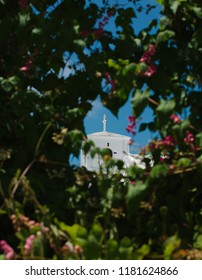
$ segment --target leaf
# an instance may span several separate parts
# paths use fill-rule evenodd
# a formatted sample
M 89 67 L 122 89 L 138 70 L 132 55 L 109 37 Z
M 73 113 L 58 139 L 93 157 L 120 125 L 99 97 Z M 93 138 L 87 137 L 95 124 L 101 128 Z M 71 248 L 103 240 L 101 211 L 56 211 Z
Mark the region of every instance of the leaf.
M 138 49 L 142 48 L 141 47 L 141 40 L 139 38 L 135 38 L 134 41 L 135 47 Z
M 82 49 L 84 49 L 86 45 L 85 41 L 80 39 L 76 40 L 74 40 L 74 44 L 78 47 Z
M 148 103 L 148 99 L 150 94 L 148 90 L 143 91 L 143 92 L 139 90 L 136 90 L 135 94 L 134 92 L 134 96 L 131 102 L 132 103 L 134 112 L 136 117 L 139 117 L 140 115 L 143 111 L 147 105 Z
M 173 252 L 173 251 L 179 247 L 181 243 L 181 240 L 175 235 L 170 237 L 164 242 L 163 246 L 164 248 L 164 257 L 166 260 L 170 259 Z
M 87 140 L 83 142 L 82 149 L 83 150 L 85 155 L 89 152 L 90 148 L 94 146 L 94 142 L 91 140 Z
M 41 34 L 42 33 L 42 29 L 40 28 L 35 28 L 32 30 L 32 34 L 37 35 Z
M 161 5 L 164 5 L 166 1 L 167 0 L 157 0 L 157 3 Z
M 33 241 L 31 251 L 31 256 L 33 257 L 37 256 L 43 258 L 44 256 L 44 240 L 43 236 L 37 236 Z
M 168 165 L 164 163 L 160 163 L 160 164 L 155 165 L 152 169 L 150 173 L 150 178 L 153 179 L 157 179 L 161 177 L 166 177 L 166 174 L 167 176 L 169 170 L 169 166 Z
M 171 5 L 171 10 L 172 10 L 175 15 L 177 11 L 177 10 L 180 5 L 181 4 L 179 0 L 175 0 L 177 1 L 173 1 Z
M 98 241 L 100 241 L 101 237 L 102 239 L 103 233 L 103 229 L 99 223 L 94 223 L 96 224 L 93 224 L 91 231 L 91 233 L 95 236 Z
M 189 46 L 190 47 L 196 48 L 196 49 L 201 47 L 202 45 L 202 28 L 198 28 L 194 33 L 193 35 L 190 43 Z
M 19 24 L 21 27 L 25 27 L 28 23 L 30 20 L 30 15 L 28 14 L 19 14 Z
M 165 28 L 169 26 L 170 22 L 169 18 L 165 16 L 162 16 L 160 20 L 159 26 L 160 30 L 164 30 Z
M 148 123 L 142 123 L 141 125 L 140 123 L 139 132 L 146 130 L 148 127 Z
M 187 158 L 183 157 L 185 158 L 181 158 L 177 161 L 176 165 L 179 167 L 184 168 L 188 167 L 191 163 L 192 162 L 190 158 Z
M 62 222 L 60 222 L 59 225 L 61 229 L 62 230 L 68 233 L 73 240 L 75 240 L 76 237 L 87 237 L 87 230 L 83 227 L 78 224 L 75 224 L 71 226 L 69 226 Z
M 161 98 L 159 106 L 156 108 L 157 122 L 158 123 L 160 127 L 164 129 L 166 124 L 168 123 L 168 120 L 174 109 L 176 104 L 174 99 L 171 99 L 167 101 Z
M 180 132 L 181 136 L 184 136 L 185 132 L 187 131 L 190 126 L 190 122 L 187 118 L 186 120 L 182 121 L 180 125 Z
M 158 113 L 165 114 L 167 115 L 171 113 L 175 107 L 175 100 L 173 99 L 171 99 L 167 101 L 163 99 L 161 101 L 160 99 L 160 104 L 157 108 L 156 110 Z
M 8 80 L 4 80 L 1 82 L 1 86 L 6 92 L 10 92 L 13 88 L 13 87 L 10 81 Z
M 130 64 L 123 68 L 122 72 L 123 76 L 126 76 L 130 74 L 134 74 L 136 70 L 136 64 L 134 63 L 130 63 Z
M 145 183 L 140 182 L 142 181 L 137 181 L 135 185 L 132 184 L 128 184 L 128 190 L 126 196 L 126 202 L 129 213 L 131 216 L 138 207 L 140 202 L 143 198 L 145 195 L 147 191 L 148 185 Z
M 135 259 L 140 260 L 144 259 L 144 257 L 148 255 L 150 252 L 150 246 L 147 244 L 143 244 L 139 249 L 135 251 L 134 256 Z
M 125 247 L 129 247 L 133 244 L 132 243 L 129 237 L 126 236 L 122 238 L 120 244 L 120 246 Z
M 198 18 L 202 19 L 202 8 L 200 7 L 192 7 L 192 9 L 195 14 Z
M 89 259 L 99 259 L 101 255 L 101 247 L 99 243 L 95 237 L 95 236 L 90 234 L 88 237 L 88 244 L 86 250 L 86 258 Z
M 130 259 L 132 254 L 133 248 L 132 243 L 130 239 L 131 238 L 125 237 L 124 236 L 121 240 L 119 250 L 121 260 L 122 259 Z
M 202 234 L 198 235 L 195 242 L 194 243 L 194 247 L 198 249 L 202 250 Z
M 157 36 L 157 42 L 159 43 L 168 41 L 170 39 L 175 36 L 175 32 L 170 30 L 166 30 L 164 31 L 160 31 Z
M 128 91 L 124 88 L 126 87 L 123 87 L 119 89 L 118 92 L 119 97 L 125 100 L 127 98 L 128 94 Z
M 197 134 L 196 135 L 196 144 L 200 147 L 202 147 L 202 132 L 201 132 Z
M 121 69 L 121 66 L 116 62 L 112 59 L 109 59 L 108 62 L 108 66 L 111 68 L 113 68 L 117 70 L 117 71 Z
M 1 209 L 0 210 L 0 215 L 3 215 L 7 213 L 5 210 Z
M 4 254 L 0 254 L 0 260 L 5 260 L 5 255 Z
M 107 259 L 113 260 L 117 259 L 118 255 L 118 242 L 115 240 L 110 239 L 110 240 L 107 241 Z

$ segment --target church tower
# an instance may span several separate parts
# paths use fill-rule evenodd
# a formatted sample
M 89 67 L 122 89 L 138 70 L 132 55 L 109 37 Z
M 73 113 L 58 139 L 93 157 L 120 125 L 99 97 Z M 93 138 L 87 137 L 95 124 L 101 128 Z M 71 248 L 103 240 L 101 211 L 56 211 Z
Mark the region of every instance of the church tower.
M 127 167 L 133 164 L 133 163 L 137 163 L 139 166 L 141 163 L 140 159 L 138 155 L 133 155 L 129 153 L 129 145 L 130 137 L 123 135 L 110 132 L 107 131 L 107 121 L 106 116 L 104 113 L 103 120 L 103 131 L 99 132 L 97 132 L 87 135 L 88 139 L 92 140 L 97 147 L 102 148 L 106 148 L 110 150 L 111 155 L 113 158 L 123 160 L 125 164 L 125 167 Z M 81 150 L 81 154 L 80 165 L 85 167 L 89 170 L 91 170 L 98 171 L 100 166 L 102 163 L 102 159 L 100 159 L 97 154 L 93 159 L 90 155 L 91 154 L 84 155 L 82 151 Z

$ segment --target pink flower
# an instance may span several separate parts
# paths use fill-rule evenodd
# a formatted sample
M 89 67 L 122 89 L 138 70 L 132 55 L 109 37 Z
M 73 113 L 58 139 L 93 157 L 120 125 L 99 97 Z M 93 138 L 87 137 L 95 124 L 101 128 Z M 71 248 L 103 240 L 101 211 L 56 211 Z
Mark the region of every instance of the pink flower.
M 151 57 L 152 56 L 154 55 L 156 51 L 155 50 L 155 46 L 152 44 L 149 45 L 149 50 L 147 51 Z
M 174 137 L 169 135 L 167 136 L 166 136 L 165 140 L 163 140 L 164 145 L 169 146 L 177 144 L 174 142 L 176 142 Z
M 29 71 L 29 67 L 25 66 L 24 66 L 19 69 L 24 72 L 25 72 Z
M 134 126 L 129 124 L 126 128 L 126 129 L 128 133 L 132 133 L 134 136 L 136 133 L 134 129 Z
M 149 64 L 151 63 L 151 58 L 155 53 L 155 46 L 152 44 L 150 44 L 149 47 L 149 49 L 145 52 L 140 60 L 140 62 L 145 62 Z
M 194 140 L 194 135 L 189 131 L 187 131 L 186 134 L 187 134 L 185 138 L 184 139 L 184 143 L 188 145 L 192 144 L 193 143 L 195 139 Z
M 133 185 L 136 185 L 136 181 L 131 181 L 129 182 Z
M 150 64 L 151 62 L 151 56 L 147 53 L 146 52 L 140 60 L 140 62 L 144 63 L 143 62 Z
M 31 69 L 32 63 L 33 63 L 31 59 L 27 61 L 24 66 L 23 66 L 19 69 L 23 72 L 27 72 Z
M 142 74 L 144 75 L 143 76 L 149 77 L 153 76 L 156 72 L 157 71 L 157 67 L 153 64 L 151 65 L 149 65 L 146 72 Z
M 5 240 L 0 240 L 0 248 L 3 252 L 4 250 L 5 257 L 8 261 L 9 260 L 13 259 L 15 253 L 12 247 L 9 245 L 8 244 Z
M 155 149 L 156 147 L 155 143 L 154 142 L 150 142 L 148 146 L 149 150 L 151 151 Z
M 174 164 L 170 164 L 169 166 L 169 170 L 174 170 L 175 168 Z
M 132 133 L 134 136 L 136 134 L 135 130 L 136 126 L 136 120 L 134 116 L 132 115 L 133 116 L 128 116 L 128 120 L 130 123 L 126 128 L 126 129 L 128 133 Z M 132 138 L 129 143 L 132 144 L 132 140 L 131 142 Z
M 81 246 L 77 245 L 75 245 L 74 248 L 74 253 L 78 255 L 81 255 L 83 252 L 83 250 Z
M 178 116 L 174 114 L 173 113 L 170 117 L 170 118 L 174 123 L 178 123 L 181 122 L 181 118 Z
M 135 121 L 135 116 L 131 115 L 133 116 L 128 116 L 128 121 L 132 123 L 136 122 Z
M 164 140 L 159 140 L 157 143 L 157 148 L 163 147 L 167 146 L 167 147 L 176 145 L 176 141 L 174 137 L 170 135 L 169 135 L 167 136 L 166 136 Z
M 35 240 L 35 235 L 31 234 L 33 235 L 31 235 L 26 239 L 24 247 L 24 254 L 27 255 L 28 255 L 31 249 L 33 242 L 34 238 Z
M 152 57 L 155 53 L 155 47 L 152 43 L 151 45 L 150 43 L 149 48 L 143 55 L 140 60 L 140 63 L 144 63 L 143 62 L 147 64 L 148 68 L 147 68 L 146 72 L 142 73 L 140 73 L 142 77 L 143 76 L 150 77 L 156 73 L 157 69 L 156 64 L 155 66 L 153 62 L 152 61 Z

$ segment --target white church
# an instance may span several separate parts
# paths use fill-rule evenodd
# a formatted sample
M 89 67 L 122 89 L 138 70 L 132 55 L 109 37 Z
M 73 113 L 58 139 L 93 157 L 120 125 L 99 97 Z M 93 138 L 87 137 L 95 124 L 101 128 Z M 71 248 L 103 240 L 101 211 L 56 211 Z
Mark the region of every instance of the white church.
M 106 116 L 104 113 L 103 120 L 103 131 L 99 132 L 97 132 L 87 135 L 88 139 L 92 140 L 94 143 L 96 147 L 109 149 L 110 153 L 113 158 L 122 160 L 124 163 L 124 167 L 128 167 L 135 163 L 140 167 L 143 168 L 145 167 L 141 157 L 137 154 L 131 154 L 129 151 L 129 145 L 130 137 L 123 135 L 110 132 L 107 131 L 106 126 L 107 121 Z M 84 155 L 82 151 L 81 150 L 80 162 L 80 166 L 85 166 L 88 170 L 93 171 L 98 171 L 100 167 L 100 166 L 103 162 L 101 158 L 97 155 L 93 158 L 89 155 L 91 154 Z

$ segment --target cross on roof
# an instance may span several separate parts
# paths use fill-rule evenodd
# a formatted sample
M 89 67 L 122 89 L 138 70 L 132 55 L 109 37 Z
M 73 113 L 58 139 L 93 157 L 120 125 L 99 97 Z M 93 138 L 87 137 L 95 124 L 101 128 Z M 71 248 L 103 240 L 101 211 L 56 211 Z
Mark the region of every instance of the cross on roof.
M 106 124 L 107 120 L 106 115 L 105 113 L 103 116 L 103 130 L 105 133 L 106 129 Z

